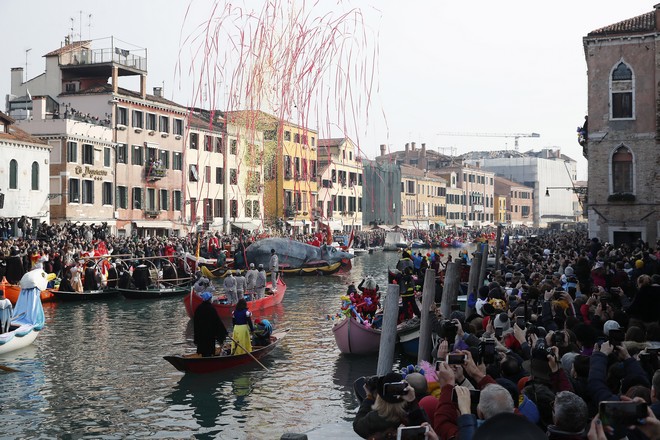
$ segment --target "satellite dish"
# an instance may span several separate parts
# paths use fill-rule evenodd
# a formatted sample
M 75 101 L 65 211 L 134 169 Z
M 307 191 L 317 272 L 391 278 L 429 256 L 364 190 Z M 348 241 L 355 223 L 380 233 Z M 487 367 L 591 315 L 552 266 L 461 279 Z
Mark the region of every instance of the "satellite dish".
M 193 181 L 198 181 L 199 179 L 199 177 L 197 167 L 197 166 L 193 164 L 191 165 L 190 166 L 190 173 Z

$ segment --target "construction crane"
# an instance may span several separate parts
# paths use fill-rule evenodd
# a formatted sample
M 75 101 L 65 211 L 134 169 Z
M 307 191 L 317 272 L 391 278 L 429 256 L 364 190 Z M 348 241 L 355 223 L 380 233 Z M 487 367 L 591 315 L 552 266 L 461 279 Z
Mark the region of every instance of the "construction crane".
M 475 133 L 453 132 L 440 132 L 436 135 L 447 136 L 457 136 L 480 137 L 495 137 L 514 138 L 515 141 L 514 146 L 517 152 L 519 148 L 519 138 L 539 138 L 541 134 L 535 133 Z

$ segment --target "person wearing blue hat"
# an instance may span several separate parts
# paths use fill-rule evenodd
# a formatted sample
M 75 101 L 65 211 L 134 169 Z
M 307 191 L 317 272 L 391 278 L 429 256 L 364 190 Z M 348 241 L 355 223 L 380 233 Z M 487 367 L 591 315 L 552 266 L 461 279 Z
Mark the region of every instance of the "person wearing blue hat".
M 194 342 L 197 347 L 197 353 L 204 357 L 210 357 L 215 355 L 215 349 L 216 341 L 222 345 L 228 333 L 215 308 L 211 302 L 213 295 L 209 292 L 203 292 L 200 296 L 203 301 L 196 309 L 193 317 L 194 335 Z

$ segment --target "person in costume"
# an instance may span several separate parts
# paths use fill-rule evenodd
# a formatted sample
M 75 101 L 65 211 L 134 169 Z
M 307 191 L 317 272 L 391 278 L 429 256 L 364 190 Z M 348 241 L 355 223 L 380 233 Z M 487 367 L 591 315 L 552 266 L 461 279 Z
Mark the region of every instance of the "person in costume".
M 253 337 L 253 345 L 258 346 L 266 346 L 271 343 L 270 338 L 273 329 L 271 323 L 266 319 L 261 319 L 257 318 L 254 322 L 255 326 Z
M 236 307 L 232 314 L 233 330 L 232 355 L 238 355 L 253 351 L 252 348 L 250 333 L 254 331 L 254 326 L 252 321 L 251 314 L 247 307 L 247 303 L 244 299 L 240 299 L 236 305 Z
M 194 342 L 197 347 L 197 353 L 202 355 L 202 357 L 209 357 L 215 355 L 215 344 L 217 340 L 221 345 L 226 338 L 228 333 L 223 323 L 214 307 L 211 303 L 212 295 L 209 291 L 201 294 L 203 302 L 196 308 L 193 320 L 194 330 Z
M 358 288 L 362 293 L 362 302 L 357 306 L 358 311 L 364 319 L 372 320 L 378 308 L 380 295 L 378 294 L 379 287 L 373 277 L 369 276 L 362 280 L 358 286 Z

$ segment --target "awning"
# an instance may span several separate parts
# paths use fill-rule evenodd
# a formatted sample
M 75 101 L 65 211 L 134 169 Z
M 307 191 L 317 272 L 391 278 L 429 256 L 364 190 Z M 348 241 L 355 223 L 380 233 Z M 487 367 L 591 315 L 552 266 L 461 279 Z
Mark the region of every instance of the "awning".
M 430 224 L 428 220 L 412 220 L 410 225 L 408 225 L 409 229 L 411 227 L 418 229 L 425 230 L 429 230 L 430 228 Z
M 142 228 L 163 229 L 177 229 L 171 221 L 156 221 L 138 220 L 134 220 L 130 222 L 135 224 L 137 228 Z
M 320 222 L 326 225 L 333 231 L 343 231 L 343 225 L 342 221 L 322 221 Z
M 256 224 L 250 221 L 236 221 L 231 223 L 232 226 L 241 229 L 252 231 L 259 229 L 259 225 Z
M 304 221 L 298 221 L 291 220 L 287 221 L 287 224 L 293 227 L 302 227 L 306 224 L 302 222 Z
M 436 221 L 438 222 L 435 222 L 437 226 L 442 227 L 446 227 L 446 226 L 445 222 L 441 221 Z

